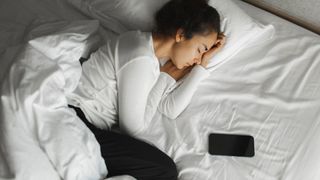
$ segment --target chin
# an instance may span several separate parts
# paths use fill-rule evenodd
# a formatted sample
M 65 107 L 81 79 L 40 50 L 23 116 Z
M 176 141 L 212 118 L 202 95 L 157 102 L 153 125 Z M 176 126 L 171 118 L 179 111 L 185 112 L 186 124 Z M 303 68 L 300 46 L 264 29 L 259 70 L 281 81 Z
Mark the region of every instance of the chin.
M 179 68 L 177 69 L 182 69 L 186 66 L 179 65 L 175 67 Z
M 173 65 L 178 69 L 182 69 L 184 67 L 180 64 L 177 64 L 176 62 L 172 60 Z

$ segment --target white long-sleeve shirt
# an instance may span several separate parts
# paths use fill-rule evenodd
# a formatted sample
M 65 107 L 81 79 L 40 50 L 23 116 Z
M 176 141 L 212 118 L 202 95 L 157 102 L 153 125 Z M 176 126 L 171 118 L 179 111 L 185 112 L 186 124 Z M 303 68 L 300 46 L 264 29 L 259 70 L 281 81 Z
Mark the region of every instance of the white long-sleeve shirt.
M 107 129 L 119 119 L 120 128 L 128 133 L 133 135 L 144 130 L 149 124 L 157 110 L 174 120 L 188 105 L 201 80 L 208 76 L 209 72 L 200 65 L 196 65 L 179 86 L 172 91 L 175 86 L 176 82 L 169 74 L 160 71 L 160 62 L 155 55 L 151 33 L 136 31 L 131 31 L 120 36 L 114 40 L 107 43 L 89 57 L 91 58 L 83 64 L 83 72 L 78 86 L 74 92 L 69 95 L 70 104 L 80 107 L 84 112 L 89 121 L 100 128 Z

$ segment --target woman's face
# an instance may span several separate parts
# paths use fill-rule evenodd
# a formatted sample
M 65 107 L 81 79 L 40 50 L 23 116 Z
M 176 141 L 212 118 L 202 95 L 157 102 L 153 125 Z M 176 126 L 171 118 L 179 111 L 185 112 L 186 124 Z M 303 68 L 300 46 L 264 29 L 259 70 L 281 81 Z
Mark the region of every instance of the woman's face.
M 216 32 L 212 32 L 206 35 L 195 35 L 190 39 L 185 39 L 183 36 L 182 31 L 178 31 L 176 37 L 176 41 L 173 46 L 171 59 L 174 65 L 179 69 L 196 64 L 200 64 L 201 62 L 202 55 L 207 51 L 216 43 L 218 35 Z

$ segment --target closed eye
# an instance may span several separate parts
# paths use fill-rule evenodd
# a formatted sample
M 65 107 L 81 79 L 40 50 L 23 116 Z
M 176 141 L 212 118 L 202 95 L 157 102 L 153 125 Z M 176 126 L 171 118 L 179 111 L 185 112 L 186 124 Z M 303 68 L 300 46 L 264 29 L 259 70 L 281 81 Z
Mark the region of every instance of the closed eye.
M 202 44 L 204 47 L 205 53 L 208 49 L 207 46 L 204 44 Z

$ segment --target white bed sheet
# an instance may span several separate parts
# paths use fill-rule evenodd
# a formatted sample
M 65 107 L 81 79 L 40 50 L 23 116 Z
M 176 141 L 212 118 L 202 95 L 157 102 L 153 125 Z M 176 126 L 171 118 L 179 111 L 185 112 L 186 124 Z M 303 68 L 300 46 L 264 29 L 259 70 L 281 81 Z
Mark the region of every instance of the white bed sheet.
M 229 61 L 212 72 L 210 78 L 204 81 L 196 93 L 187 109 L 174 121 L 157 116 L 149 132 L 140 137 L 154 143 L 173 157 L 178 165 L 180 172 L 180 179 L 193 180 L 199 179 L 204 180 L 297 180 L 305 179 L 312 180 L 320 180 L 320 158 L 318 154 L 320 150 L 320 86 L 320 36 L 313 33 L 261 10 L 255 8 L 238 0 L 239 5 L 247 12 L 260 21 L 273 24 L 275 28 L 275 33 L 266 37 L 262 41 L 245 48 Z M 255 139 L 255 157 L 249 158 L 211 156 L 207 153 L 208 145 L 208 135 L 212 132 L 243 134 L 252 134 Z
M 320 37 L 302 28 L 239 1 L 239 5 L 254 17 L 261 21 L 273 24 L 275 28 L 275 33 L 264 40 L 245 48 L 235 57 L 212 72 L 210 78 L 203 82 L 196 93 L 187 109 L 174 121 L 157 114 L 149 131 L 140 135 L 141 138 L 155 145 L 170 155 L 176 161 L 179 171 L 179 179 L 184 180 L 297 180 L 305 179 L 310 180 L 320 180 L 320 158 L 317 153 L 320 149 L 320 144 L 318 140 L 320 136 L 320 76 Z M 38 24 L 64 19 L 88 19 L 63 1 L 57 0 L 1 0 L 0 5 L 0 50 L 1 64 L 0 78 L 2 78 L 15 51 L 19 48 L 19 44 L 26 40 L 25 34 L 33 27 Z M 254 136 L 256 154 L 254 158 L 246 158 L 211 156 L 207 153 L 207 137 L 210 132 L 216 132 L 250 134 Z M 5 174 L 5 163 L 0 163 L 0 176 Z M 6 179 L 4 175 L 0 179 Z M 0 162 L 2 161 L 0 152 Z

